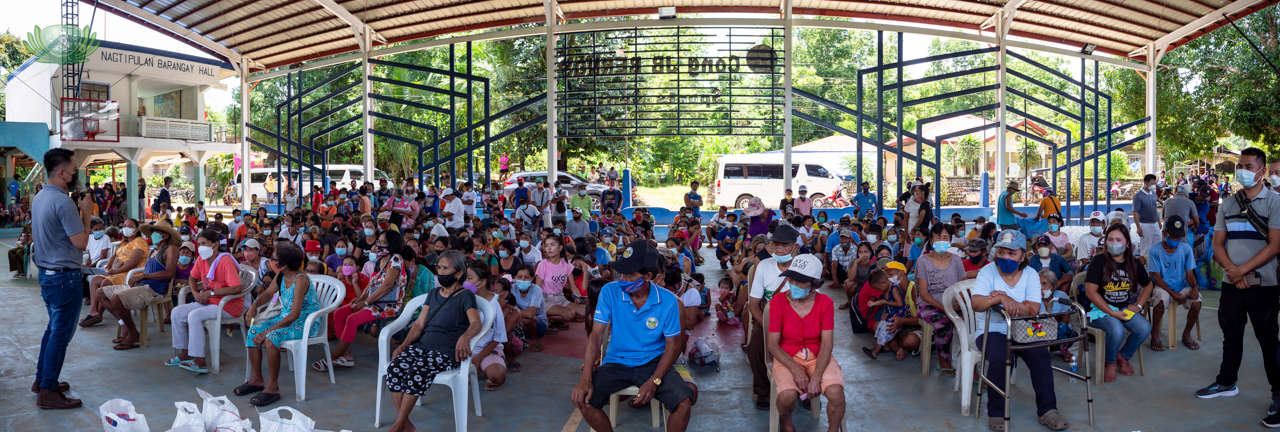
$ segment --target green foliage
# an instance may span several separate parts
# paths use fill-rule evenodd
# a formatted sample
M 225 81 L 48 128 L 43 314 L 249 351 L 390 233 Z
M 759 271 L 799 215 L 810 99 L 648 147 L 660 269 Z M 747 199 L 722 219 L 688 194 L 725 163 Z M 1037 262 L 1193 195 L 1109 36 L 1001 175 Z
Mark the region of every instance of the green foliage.
M 5 75 L 14 71 L 32 55 L 27 49 L 20 37 L 7 30 L 0 34 L 0 69 L 4 70 Z M 0 87 L 0 121 L 6 121 L 5 92 Z

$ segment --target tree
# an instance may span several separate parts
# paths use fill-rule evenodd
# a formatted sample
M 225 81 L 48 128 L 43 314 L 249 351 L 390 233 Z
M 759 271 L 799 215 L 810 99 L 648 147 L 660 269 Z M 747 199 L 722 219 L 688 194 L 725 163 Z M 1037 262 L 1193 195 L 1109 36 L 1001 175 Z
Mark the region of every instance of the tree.
M 27 60 L 31 57 L 31 53 L 27 50 L 20 37 L 7 30 L 0 34 L 0 68 L 5 76 L 13 72 Z M 4 90 L 0 89 L 0 121 L 6 121 L 6 98 Z

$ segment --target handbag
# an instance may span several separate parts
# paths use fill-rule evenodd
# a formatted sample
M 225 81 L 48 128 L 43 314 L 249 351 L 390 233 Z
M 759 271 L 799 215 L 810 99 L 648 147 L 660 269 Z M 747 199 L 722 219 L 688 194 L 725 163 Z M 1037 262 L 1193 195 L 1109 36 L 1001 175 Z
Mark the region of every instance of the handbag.
M 1057 321 L 1051 317 L 1046 318 L 1013 320 L 1010 334 L 1014 342 L 1024 344 L 1051 341 L 1058 339 L 1058 330 Z

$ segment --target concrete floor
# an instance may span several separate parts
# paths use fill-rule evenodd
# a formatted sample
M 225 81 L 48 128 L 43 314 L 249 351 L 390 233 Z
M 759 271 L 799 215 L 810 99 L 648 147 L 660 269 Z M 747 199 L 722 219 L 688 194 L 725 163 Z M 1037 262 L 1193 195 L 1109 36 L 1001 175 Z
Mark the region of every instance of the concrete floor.
M 0 394 L 0 431 L 99 431 L 98 406 L 115 397 L 131 400 L 156 431 L 166 430 L 175 417 L 174 401 L 200 402 L 195 387 L 223 396 L 242 383 L 244 354 L 239 336 L 223 336 L 222 374 L 201 376 L 162 364 L 172 353 L 169 333 L 158 333 L 151 323 L 151 346 L 119 353 L 110 349 L 116 326 L 103 324 L 77 333 L 71 344 L 62 377 L 73 386 L 72 396 L 85 400 L 84 408 L 67 411 L 39 411 L 29 391 L 46 315 L 35 281 L 13 280 L 4 272 L 0 276 L 0 297 L 9 301 L 11 313 L 0 333 L 0 383 L 6 390 Z M 1060 411 L 1071 423 L 1073 431 L 1218 431 L 1258 429 L 1270 401 L 1254 336 L 1247 335 L 1239 397 L 1204 400 L 1194 398 L 1193 391 L 1213 382 L 1221 357 L 1221 334 L 1216 323 L 1216 309 L 1205 308 L 1202 350 L 1179 349 L 1157 353 L 1144 346 L 1146 362 L 1151 364 L 1146 376 L 1120 377 L 1119 382 L 1094 388 L 1096 420 L 1093 428 L 1088 423 L 1084 384 L 1058 375 L 1056 385 Z M 850 334 L 847 314 L 838 313 L 836 356 L 846 375 L 847 427 L 853 431 L 906 430 L 986 430 L 987 419 L 960 416 L 959 394 L 952 391 L 953 380 L 936 372 L 921 378 L 918 356 L 895 362 L 890 355 L 873 362 L 859 351 L 873 342 L 871 336 Z M 571 330 L 546 338 L 547 351 L 520 355 L 524 371 L 511 374 L 506 385 L 493 392 L 482 391 L 483 417 L 470 416 L 471 431 L 589 431 L 567 398 L 580 373 L 583 333 L 577 324 Z M 376 355 L 371 337 L 360 336 L 354 348 L 358 367 L 336 371 L 337 385 L 329 383 L 325 374 L 308 371 L 308 401 L 295 402 L 293 375 L 285 370 L 281 377 L 283 400 L 274 406 L 292 406 L 314 419 L 319 430 L 385 431 L 395 413 L 389 402 L 382 408 L 384 428 L 372 428 Z M 767 413 L 753 409 L 750 393 L 750 374 L 737 343 L 742 337 L 738 328 L 718 324 L 712 318 L 698 327 L 695 336 L 713 336 L 723 351 L 721 371 L 703 367 L 690 368 L 700 387 L 700 399 L 694 410 L 690 430 L 767 431 Z M 414 412 L 412 419 L 423 431 L 450 431 L 454 428 L 449 389 L 437 386 Z M 1024 370 L 1013 387 L 1013 429 L 1047 431 L 1037 424 L 1029 378 Z M 621 431 L 650 431 L 649 412 L 624 407 L 619 409 Z M 800 415 L 796 424 L 801 431 L 825 428 L 825 413 L 819 421 Z M 257 427 L 259 422 L 246 398 L 229 397 Z M 707 281 L 717 281 L 721 275 L 717 266 L 706 266 Z M 1207 306 L 1216 306 L 1216 293 L 1207 293 Z M 824 289 L 825 293 L 843 301 L 843 295 Z M 321 350 L 311 349 L 311 361 L 319 358 Z

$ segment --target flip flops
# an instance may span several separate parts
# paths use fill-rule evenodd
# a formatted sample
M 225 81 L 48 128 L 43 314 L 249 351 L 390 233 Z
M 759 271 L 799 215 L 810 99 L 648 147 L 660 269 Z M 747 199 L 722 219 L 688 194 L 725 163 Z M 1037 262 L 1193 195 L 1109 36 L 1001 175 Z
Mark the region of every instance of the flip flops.
M 334 365 L 346 368 L 354 368 L 356 365 L 354 360 L 348 360 L 344 357 L 340 357 L 337 359 L 331 361 L 332 365 Z
M 260 407 L 265 406 L 275 403 L 281 399 L 279 393 L 270 393 L 260 392 L 250 400 L 249 404 Z
M 948 367 L 950 368 L 943 368 L 939 365 L 935 365 L 935 368 L 944 375 L 949 376 L 955 376 L 956 373 L 954 368 Z
M 201 367 L 194 363 L 194 361 L 188 360 L 180 363 L 178 367 L 182 369 L 194 372 L 201 374 L 208 374 L 208 369 L 204 367 Z
M 117 343 L 113 348 L 114 350 L 121 351 L 128 350 L 136 348 L 139 348 L 139 344 L 136 343 L 127 345 L 123 343 Z
M 330 360 L 326 359 L 321 359 L 323 360 L 318 360 L 312 363 L 311 366 L 313 369 L 322 372 L 327 372 L 330 368 Z
M 262 386 L 252 385 L 246 383 L 233 390 L 233 393 L 238 396 L 246 396 L 253 393 L 260 392 L 266 387 Z
M 522 366 L 520 362 L 516 361 L 516 362 L 508 364 L 508 369 L 513 372 L 519 372 L 522 370 Z
M 873 350 L 872 349 L 867 347 L 863 347 L 862 350 L 865 354 L 873 360 L 876 360 L 877 358 L 876 354 L 873 354 Z
M 174 367 L 176 367 L 180 365 L 183 361 L 179 356 L 175 356 L 164 363 L 165 366 Z
M 1182 342 L 1186 348 L 1190 349 L 1191 350 L 1198 350 L 1201 346 L 1196 342 L 1192 340 L 1183 340 Z

